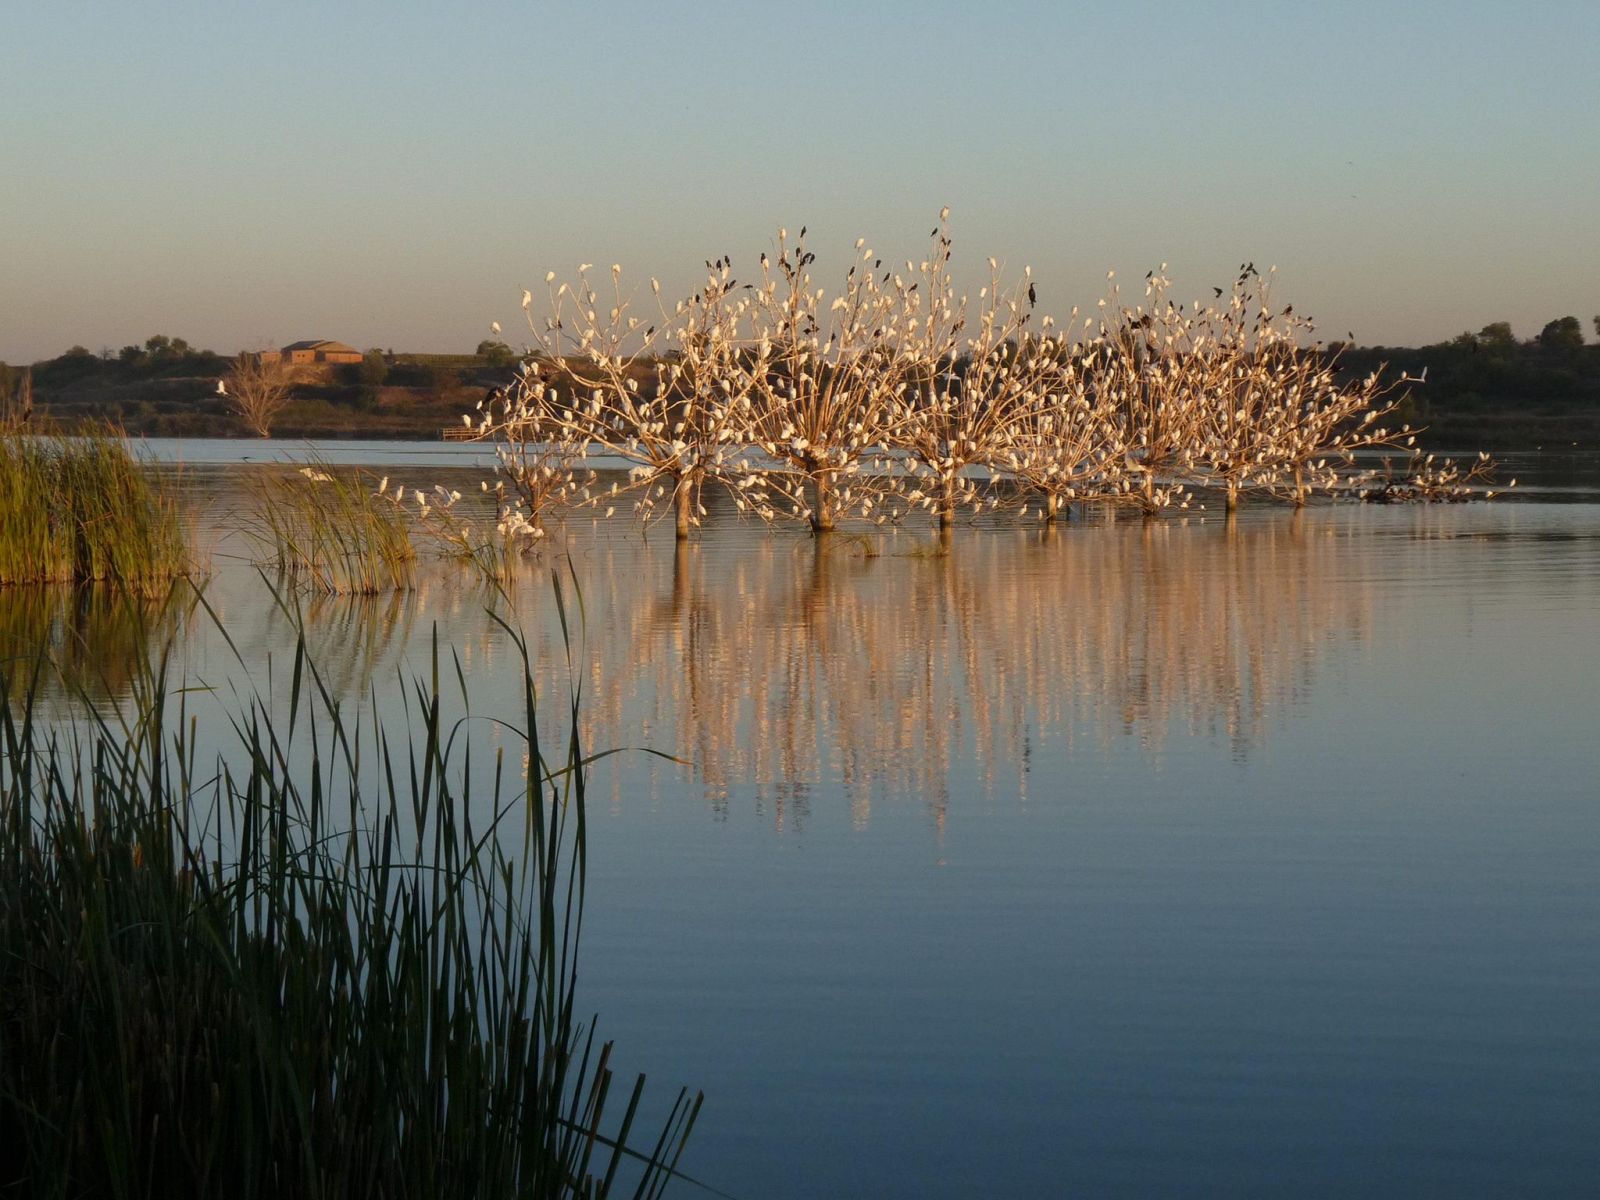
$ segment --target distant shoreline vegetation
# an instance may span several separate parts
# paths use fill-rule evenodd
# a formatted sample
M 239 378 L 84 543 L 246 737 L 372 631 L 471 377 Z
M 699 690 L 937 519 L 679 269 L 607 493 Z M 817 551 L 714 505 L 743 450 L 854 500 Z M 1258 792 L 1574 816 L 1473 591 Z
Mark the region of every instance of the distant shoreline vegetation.
M 156 335 L 142 345 L 97 354 L 80 345 L 55 358 L 23 367 L 0 364 L 0 416 L 20 406 L 27 394 L 32 427 L 58 429 L 115 422 L 133 436 L 210 437 L 251 437 L 261 432 L 241 408 L 236 393 L 218 391 L 218 381 L 233 381 L 242 368 L 259 360 L 255 350 L 227 356 L 191 347 L 182 339 Z M 508 348 L 486 345 L 484 353 L 435 355 L 371 349 L 354 363 L 267 364 L 267 374 L 281 373 L 286 401 L 269 416 L 271 435 L 292 438 L 438 439 L 442 428 L 459 425 L 459 414 L 492 389 L 510 383 L 515 357 Z
M 1587 339 L 1582 322 L 1570 316 L 1551 321 L 1535 336 L 1518 337 L 1508 322 L 1494 322 L 1440 343 L 1415 347 L 1329 343 L 1322 352 L 1336 359 L 1339 380 L 1349 383 L 1383 367 L 1393 378 L 1409 377 L 1398 412 L 1418 427 L 1419 443 L 1431 447 L 1478 445 L 1497 450 L 1545 444 L 1600 446 L 1600 341 Z M 59 429 L 85 422 L 116 421 L 134 436 L 249 437 L 255 434 L 227 397 L 216 394 L 216 381 L 232 371 L 236 358 L 191 346 L 182 338 L 156 334 L 142 344 L 94 352 L 78 344 L 54 358 L 23 366 L 0 362 L 0 415 L 29 405 L 35 425 Z M 507 341 L 483 340 L 473 353 L 427 354 L 368 349 L 361 363 L 293 367 L 288 401 L 272 425 L 273 435 L 301 439 L 432 439 L 459 423 L 460 412 L 513 381 L 518 355 Z M 1600 338 L 1600 316 L 1590 320 L 1596 338 Z

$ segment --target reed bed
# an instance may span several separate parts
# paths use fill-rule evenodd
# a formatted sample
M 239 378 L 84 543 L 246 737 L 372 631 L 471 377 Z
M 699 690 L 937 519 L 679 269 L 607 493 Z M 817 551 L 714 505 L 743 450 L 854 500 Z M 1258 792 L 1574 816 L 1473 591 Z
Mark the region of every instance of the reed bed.
M 78 583 L 109 583 L 134 592 L 155 593 L 192 569 L 177 503 L 158 489 L 133 459 L 118 431 L 107 429 L 76 436 L 32 436 L 13 430 L 0 434 L 0 585 Z
M 1246 496 L 1304 505 L 1314 495 L 1369 495 L 1374 475 L 1356 468 L 1356 451 L 1376 447 L 1408 455 L 1416 434 L 1399 416 L 1407 378 L 1342 378 L 1336 348 L 1316 340 L 1312 324 L 1274 296 L 1271 276 L 1243 263 L 1231 286 L 1190 304 L 1173 299 L 1164 267 L 1145 276 L 1142 296 L 1127 303 L 1112 275 L 1109 292 L 1086 317 L 1074 307 L 1061 322 L 1039 310 L 1032 272 L 1008 281 L 994 260 L 976 298 L 957 293 L 946 209 L 921 260 L 894 267 L 859 239 L 840 286 L 818 287 L 805 237 L 779 230 L 774 249 L 741 276 L 725 256 L 709 263 L 702 286 L 688 299 L 666 303 L 655 280 L 643 299 L 623 283 L 620 264 L 598 280 L 586 264 L 571 282 L 547 276 L 547 305 L 536 315 L 532 293 L 524 293 L 531 343 L 517 380 L 464 418 L 476 436 L 495 442 L 510 489 L 499 512 L 500 532 L 536 539 L 549 519 L 574 506 L 630 509 L 646 522 L 668 513 L 680 538 L 706 516 L 705 490 L 730 492 L 737 510 L 767 521 L 797 520 L 822 533 L 846 520 L 896 524 L 922 512 L 946 530 L 959 519 L 1007 506 L 1051 522 L 1075 505 L 1116 506 L 1152 515 L 1211 499 L 1232 511 Z M 1453 485 L 1387 489 L 1389 499 L 1463 499 L 1484 493 L 1488 470 L 1468 466 Z M 627 482 L 600 489 L 584 463 L 595 451 L 629 463 Z M 1430 463 L 1417 471 L 1436 481 L 1442 470 Z
M 315 459 L 295 471 L 270 474 L 259 482 L 256 491 L 257 510 L 247 529 L 263 552 L 261 562 L 288 583 L 329 594 L 368 595 L 411 587 L 417 557 L 407 514 L 362 472 L 340 472 Z
M 626 1179 L 633 1196 L 660 1195 L 693 1124 L 700 1100 L 682 1092 L 642 1155 L 629 1151 L 644 1080 L 613 1097 L 609 1050 L 576 1020 L 574 985 L 584 902 L 586 755 L 576 733 L 550 758 L 541 742 L 526 642 L 509 630 L 524 659 L 523 706 L 512 749 L 475 766 L 465 677 L 434 645 L 431 677 L 412 681 L 405 729 L 387 726 L 375 697 L 367 714 L 342 708 L 299 643 L 287 697 L 256 694 L 231 713 L 231 744 L 213 752 L 160 653 L 123 709 L 94 709 L 77 725 L 48 728 L 33 704 L 34 686 L 0 712 L 0 1193 L 64 1197 L 480 1197 L 607 1196 Z M 0 664 L 0 696 L 11 695 L 17 674 L 37 684 L 46 665 Z

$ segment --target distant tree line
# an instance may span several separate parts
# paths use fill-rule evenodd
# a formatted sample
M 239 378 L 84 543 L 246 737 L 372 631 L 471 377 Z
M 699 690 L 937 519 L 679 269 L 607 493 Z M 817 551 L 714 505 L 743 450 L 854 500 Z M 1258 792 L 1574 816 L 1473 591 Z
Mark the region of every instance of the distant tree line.
M 183 338 L 157 333 L 141 344 L 131 344 L 116 350 L 106 347 L 97 353 L 76 344 L 57 357 L 32 364 L 31 369 L 0 363 L 0 402 L 14 391 L 22 370 L 31 370 L 34 383 L 44 392 L 58 391 L 87 380 L 99 385 L 118 385 L 155 379 L 222 378 L 233 368 L 235 357 L 193 347 Z M 423 389 L 441 395 L 469 380 L 473 371 L 509 369 L 519 357 L 504 341 L 484 341 L 473 354 L 439 355 L 396 355 L 392 350 L 368 349 L 359 363 L 339 367 L 332 378 L 343 384 L 359 388 L 365 401 L 372 402 L 383 385 Z
M 1403 375 L 1426 380 L 1412 386 L 1412 399 L 1404 415 L 1422 418 L 1451 413 L 1548 413 L 1600 408 L 1600 343 L 1586 340 L 1583 322 L 1571 314 L 1547 322 L 1534 337 L 1518 338 L 1509 322 L 1497 321 L 1438 343 L 1419 347 L 1334 345 L 1343 379 L 1361 378 L 1386 364 L 1390 379 Z M 193 346 L 183 338 L 158 333 L 137 344 L 95 352 L 76 344 L 57 357 L 23 367 L 0 362 L 0 420 L 17 421 L 37 398 L 48 404 L 52 396 L 73 390 L 187 378 L 216 379 L 228 375 L 235 359 Z M 405 354 L 369 349 L 360 363 L 338 368 L 328 385 L 295 384 L 295 394 L 314 396 L 364 412 L 376 409 L 383 387 L 404 388 L 441 402 L 462 385 L 501 387 L 512 382 L 511 369 L 523 356 L 504 341 L 485 339 L 469 354 L 443 355 Z M 1595 337 L 1600 340 L 1600 314 L 1591 319 Z
M 1493 322 L 1474 332 L 1466 331 L 1446 341 L 1417 348 L 1344 346 L 1341 367 L 1351 375 L 1365 374 L 1386 363 L 1392 371 L 1419 378 L 1426 371 L 1425 382 L 1412 388 L 1418 413 L 1505 411 L 1515 413 L 1600 407 L 1600 344 L 1586 344 L 1582 322 L 1570 315 L 1547 322 L 1536 336 L 1518 340 L 1509 322 Z M 1596 335 L 1600 338 L 1600 317 L 1592 318 Z
M 130 344 L 114 352 L 109 347 L 96 354 L 81 345 L 75 345 L 56 358 L 37 363 L 32 366 L 34 382 L 42 390 L 56 390 L 91 377 L 111 382 L 135 382 L 143 379 L 218 375 L 226 369 L 229 360 L 212 351 L 194 348 L 184 339 L 158 334 L 147 339 L 142 345 Z
M 253 353 L 227 355 L 197 348 L 181 337 L 157 333 L 140 344 L 94 351 L 76 344 L 60 355 L 25 366 L 0 363 L 0 429 L 31 425 L 47 429 L 82 421 L 111 420 L 139 433 L 218 436 L 238 432 L 235 423 L 261 434 L 283 425 L 349 431 L 365 428 L 437 428 L 451 423 L 485 391 L 510 384 L 519 355 L 503 342 L 485 342 L 476 353 L 408 354 L 376 348 L 366 350 L 359 362 L 307 369 L 282 367 L 268 383 L 266 403 L 253 401 L 261 388 L 241 366 L 260 365 Z

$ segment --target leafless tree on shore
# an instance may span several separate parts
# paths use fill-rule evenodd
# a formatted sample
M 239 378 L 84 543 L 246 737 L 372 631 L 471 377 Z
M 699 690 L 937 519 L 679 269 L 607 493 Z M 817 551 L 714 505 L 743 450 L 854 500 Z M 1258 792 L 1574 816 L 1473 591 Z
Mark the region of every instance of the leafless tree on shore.
M 287 369 L 281 361 L 250 352 L 240 352 L 227 376 L 218 382 L 217 392 L 231 399 L 234 412 L 241 417 L 253 432 L 263 438 L 270 436 L 271 426 L 288 402 L 292 386 Z

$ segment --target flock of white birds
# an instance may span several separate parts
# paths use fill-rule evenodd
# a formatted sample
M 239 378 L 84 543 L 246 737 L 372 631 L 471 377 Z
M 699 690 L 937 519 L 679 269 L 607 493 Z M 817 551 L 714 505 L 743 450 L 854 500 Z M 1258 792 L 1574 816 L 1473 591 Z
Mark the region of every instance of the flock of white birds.
M 548 309 L 538 315 L 532 293 L 523 293 L 533 343 L 515 381 L 464 418 L 476 436 L 496 443 L 502 472 L 499 535 L 539 537 L 557 510 L 589 505 L 612 513 L 624 501 L 644 521 L 670 512 L 680 537 L 705 518 L 708 489 L 723 489 L 739 511 L 765 521 L 797 520 L 821 532 L 845 522 L 896 523 L 927 513 L 941 526 L 1004 507 L 1051 521 L 1072 505 L 1121 505 L 1149 515 L 1214 502 L 1231 510 L 1245 494 L 1303 504 L 1315 493 L 1389 500 L 1488 497 L 1493 465 L 1484 455 L 1466 464 L 1419 456 L 1412 428 L 1395 422 L 1406 379 L 1342 379 L 1334 352 L 1314 340 L 1309 321 L 1274 303 L 1270 278 L 1246 263 L 1230 289 L 1188 305 L 1173 301 L 1164 268 L 1146 276 L 1139 301 L 1124 303 L 1115 280 L 1095 310 L 1059 321 L 1037 312 L 1031 270 L 1006 285 L 994 260 L 977 298 L 958 296 L 950 273 L 951 241 L 943 213 L 925 260 L 891 267 L 859 240 L 841 288 L 831 294 L 812 278 L 813 254 L 782 230 L 749 279 L 739 279 L 727 259 L 710 262 L 702 289 L 669 307 L 652 279 L 649 315 L 641 315 L 617 265 L 597 284 L 584 263 L 571 284 L 547 275 Z M 604 487 L 588 462 L 597 454 L 629 465 L 626 477 Z M 1402 468 L 1359 469 L 1357 450 L 1395 449 Z

